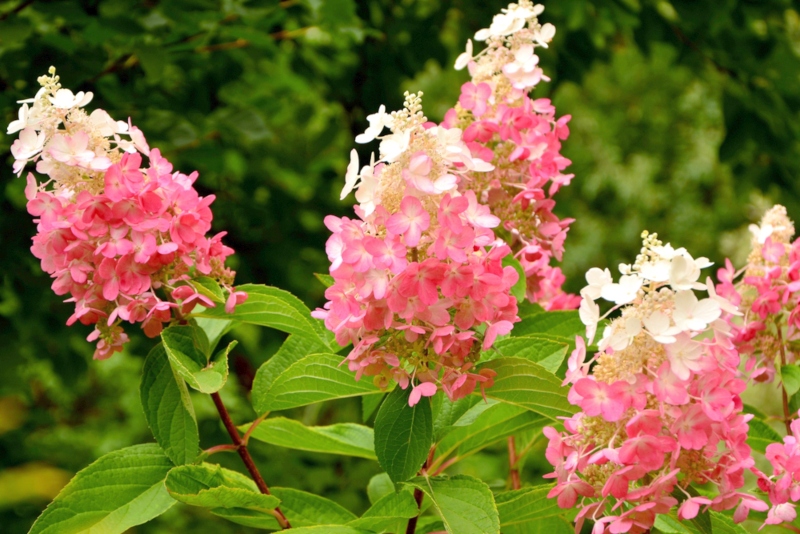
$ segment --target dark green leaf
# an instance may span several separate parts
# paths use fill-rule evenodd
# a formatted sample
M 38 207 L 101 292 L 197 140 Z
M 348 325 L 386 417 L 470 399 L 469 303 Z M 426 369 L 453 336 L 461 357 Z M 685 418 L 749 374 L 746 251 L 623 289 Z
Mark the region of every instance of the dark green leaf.
M 394 482 L 404 481 L 414 476 L 422 466 L 428 455 L 433 439 L 433 426 L 430 400 L 424 397 L 413 407 L 407 405 L 411 389 L 396 388 L 388 395 L 378 411 L 375 421 L 375 452 L 380 465 Z
M 191 462 L 196 458 L 199 452 L 199 435 L 194 410 L 184 380 L 176 374 L 170 363 L 163 345 L 159 343 L 149 354 L 144 363 L 140 387 L 140 397 L 146 420 L 158 443 L 167 455 L 175 464 L 179 465 Z
M 366 511 L 360 518 L 350 522 L 348 526 L 367 529 L 372 531 L 381 532 L 406 521 L 410 518 L 419 514 L 419 510 L 412 494 L 410 491 L 399 491 L 401 492 L 387 494 Z M 399 530 L 395 528 L 391 530 Z
M 452 477 L 441 476 L 433 477 L 418 477 L 411 480 L 407 483 L 420 489 L 430 498 L 440 515 L 449 534 L 500 534 L 500 525 L 498 513 L 493 495 L 488 486 L 480 480 L 466 475 L 457 475 Z

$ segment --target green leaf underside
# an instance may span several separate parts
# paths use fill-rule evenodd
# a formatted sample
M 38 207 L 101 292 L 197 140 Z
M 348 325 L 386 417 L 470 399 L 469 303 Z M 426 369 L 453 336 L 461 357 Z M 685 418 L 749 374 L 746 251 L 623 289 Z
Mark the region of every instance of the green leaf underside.
M 502 358 L 487 362 L 479 368 L 484 369 L 493 369 L 497 374 L 492 387 L 486 389 L 487 397 L 494 398 L 503 402 L 516 405 L 554 419 L 560 416 L 571 417 L 577 409 L 567 401 L 567 389 L 561 387 L 561 381 L 545 369 L 537 364 L 520 358 Z
M 328 354 L 313 354 L 305 357 L 291 365 L 279 376 L 274 381 L 269 391 L 264 397 L 258 412 L 284 410 L 327 400 L 365 395 L 383 393 L 368 378 L 357 382 L 354 376 L 346 367 L 341 365 L 342 359 L 341 355 Z
M 518 302 L 525 300 L 526 296 L 527 281 L 524 270 L 519 261 L 514 256 L 509 254 L 503 258 L 502 263 L 503 267 L 511 265 L 517 272 L 519 277 L 518 280 L 510 290 L 511 294 L 515 297 Z
M 791 397 L 800 391 L 800 368 L 796 365 L 786 365 L 781 367 L 781 376 L 784 388 L 788 396 Z
M 375 421 L 375 452 L 380 465 L 394 482 L 401 482 L 415 476 L 427 458 L 433 439 L 433 426 L 430 400 L 424 397 L 413 407 L 407 405 L 411 389 L 404 390 L 397 388 L 388 395 L 378 411 Z
M 420 489 L 430 498 L 440 515 L 448 533 L 455 534 L 500 534 L 500 523 L 494 497 L 488 485 L 476 478 L 464 475 L 457 475 L 452 477 L 441 476 L 433 477 L 419 477 L 412 479 L 407 483 Z
M 513 491 L 502 492 L 495 495 L 496 504 L 503 529 L 512 525 L 527 525 L 543 519 L 562 515 L 565 511 L 558 507 L 556 500 L 547 498 L 548 492 L 553 488 L 552 484 L 536 486 Z
M 307 427 L 298 421 L 281 417 L 265 419 L 250 436 L 253 438 L 268 443 L 286 448 L 375 459 L 373 429 L 366 426 L 353 423 L 343 423 L 326 426 Z
M 296 527 L 309 527 L 319 525 L 343 525 L 357 519 L 357 516 L 337 503 L 323 497 L 299 490 L 288 488 L 277 487 L 271 489 L 272 493 L 281 500 L 280 507 L 294 529 Z
M 207 394 L 219 391 L 224 385 L 227 379 L 228 368 L 227 363 L 227 352 L 222 351 L 209 362 L 208 357 L 208 342 L 203 331 L 199 327 L 187 326 L 172 326 L 163 331 L 161 335 L 165 350 L 174 369 L 192 388 Z
M 547 334 L 563 338 L 570 342 L 573 341 L 576 335 L 581 335 L 585 333 L 585 327 L 581 321 L 577 311 L 551 311 L 547 312 L 536 313 L 523 318 L 520 322 L 515 324 L 512 335 L 516 337 L 537 334 Z
M 319 321 L 312 318 L 309 310 L 302 301 L 290 293 L 280 289 L 262 285 L 247 284 L 237 287 L 237 291 L 244 291 L 248 294 L 248 298 L 244 303 L 237 305 L 233 314 L 227 314 L 221 306 L 204 310 L 195 316 L 201 317 L 233 319 L 242 322 L 269 327 L 291 334 L 296 334 L 314 338 L 326 347 L 331 347 L 330 341 L 332 336 Z
M 280 500 L 274 496 L 262 494 L 251 479 L 237 472 L 225 469 L 215 464 L 204 463 L 200 465 L 179 466 L 171 470 L 167 476 L 165 485 L 168 491 L 173 498 L 186 504 L 209 508 L 242 508 L 266 513 L 279 505 Z
M 146 444 L 133 446 L 106 454 L 76 474 L 35 522 L 28 534 L 71 534 L 75 533 L 108 534 L 122 533 L 134 526 L 144 523 L 163 513 L 175 503 L 164 488 L 164 480 L 173 465 L 157 444 Z
M 496 342 L 492 348 L 504 357 L 519 357 L 537 363 L 553 374 L 557 371 L 564 359 L 570 346 L 568 342 L 536 335 L 528 335 L 526 336 L 510 337 Z
M 370 480 L 367 486 L 367 492 L 370 503 L 374 504 L 386 496 L 395 492 L 395 486 L 387 473 L 383 472 L 373 476 Z
M 461 458 L 467 457 L 491 444 L 523 430 L 536 427 L 542 427 L 549 419 L 533 412 L 517 406 L 497 402 L 484 412 L 469 426 L 455 427 L 437 446 L 437 453 L 443 457 L 447 457 L 454 452 Z
M 387 494 L 366 511 L 361 517 L 348 523 L 348 526 L 367 529 L 373 531 L 379 532 L 394 526 L 399 522 L 403 522 L 412 517 L 418 515 L 419 510 L 415 501 L 410 491 L 399 491 L 401 492 Z
M 330 350 L 317 339 L 300 335 L 290 335 L 273 356 L 258 369 L 252 388 L 252 401 L 254 408 L 259 415 L 268 411 L 266 403 L 268 394 L 276 378 L 293 364 L 307 356 L 318 353 L 324 353 Z
M 140 397 L 146 420 L 156 440 L 168 457 L 177 465 L 185 464 L 193 461 L 199 453 L 199 437 L 198 428 L 192 404 L 184 380 L 177 375 L 170 364 L 167 354 L 162 344 L 157 344 L 147 357 L 144 364 L 140 387 Z
M 209 342 L 209 346 L 212 351 L 215 348 L 222 336 L 228 332 L 233 324 L 233 321 L 226 319 L 210 319 L 197 317 L 192 320 L 197 327 L 203 330 Z

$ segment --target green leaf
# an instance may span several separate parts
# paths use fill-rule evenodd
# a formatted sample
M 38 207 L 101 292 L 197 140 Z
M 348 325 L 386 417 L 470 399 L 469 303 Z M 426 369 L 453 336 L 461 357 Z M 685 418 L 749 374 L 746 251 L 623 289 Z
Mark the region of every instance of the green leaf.
M 293 527 L 290 531 L 294 534 L 374 534 L 372 531 L 354 528 L 349 526 L 337 525 L 320 525 L 307 527 L 295 528 L 293 523 L 289 520 Z
M 369 380 L 356 381 L 354 375 L 346 367 L 341 365 L 342 357 L 335 354 L 311 354 L 294 363 L 275 379 L 273 384 L 259 406 L 259 412 L 282 410 L 306 405 L 332 399 L 383 393 Z
M 665 534 L 744 534 L 745 530 L 741 527 L 734 524 L 732 520 L 721 514 L 712 511 L 708 511 L 699 514 L 694 519 L 682 521 L 677 518 L 674 512 L 667 514 L 660 514 L 656 516 L 656 520 L 654 526 L 657 530 Z
M 290 293 L 277 288 L 260 285 L 248 284 L 236 287 L 238 291 L 247 291 L 248 299 L 243 303 L 238 305 L 233 314 L 227 314 L 222 307 L 209 308 L 193 316 L 197 317 L 226 318 L 272 328 L 288 333 L 302 335 L 316 340 L 326 347 L 331 347 L 330 341 L 332 337 L 319 322 L 311 317 L 309 309 L 296 297 Z
M 284 342 L 275 354 L 258 369 L 252 388 L 252 403 L 255 410 L 258 414 L 262 414 L 270 410 L 266 404 L 268 394 L 275 379 L 294 363 L 311 354 L 328 352 L 328 348 L 322 345 L 318 339 L 299 335 L 290 335 Z
M 394 482 L 401 482 L 415 476 L 427 458 L 433 439 L 433 428 L 431 404 L 428 398 L 422 398 L 413 408 L 407 404 L 411 390 L 397 388 L 388 395 L 377 413 L 374 426 L 375 430 L 375 452 L 380 465 Z
M 340 505 L 326 498 L 296 489 L 276 487 L 271 492 L 281 500 L 281 510 L 289 521 L 293 528 L 320 525 L 343 525 L 357 518 L 354 514 Z
M 200 276 L 192 280 L 191 284 L 197 292 L 209 298 L 216 303 L 225 303 L 225 297 L 219 284 L 212 278 L 205 276 Z
M 555 499 L 548 499 L 547 495 L 554 485 L 547 485 L 530 487 L 518 490 L 499 493 L 495 495 L 496 504 L 503 530 L 513 525 L 518 526 L 531 526 L 535 523 L 545 518 L 561 515 L 564 511 L 559 508 Z
M 749 430 L 747 434 L 747 444 L 754 450 L 765 454 L 767 446 L 772 443 L 778 443 L 782 441 L 781 436 L 774 430 L 768 424 L 758 417 L 755 417 L 748 422 Z
M 718 512 L 710 511 L 709 513 L 711 520 L 712 529 L 714 534 L 747 534 L 747 530 L 739 524 L 734 523 L 731 517 Z
M 520 524 L 502 525 L 502 534 L 573 534 L 575 530 L 573 522 L 562 517 L 552 516 Z
M 458 475 L 451 477 L 442 476 L 432 477 L 418 477 L 409 481 L 408 484 L 421 489 L 431 500 L 441 516 L 447 532 L 455 534 L 499 534 L 500 530 L 499 518 L 493 494 L 487 485 L 479 479 L 464 475 Z
M 327 288 L 332 286 L 335 282 L 332 276 L 328 274 L 314 273 L 314 276 Z
M 71 534 L 75 533 L 120 534 L 137 525 L 147 522 L 163 513 L 175 503 L 164 488 L 164 480 L 173 465 L 156 443 L 133 446 L 106 454 L 76 474 L 35 522 L 28 534 Z
M 456 426 L 450 433 L 445 436 L 437 446 L 437 452 L 441 458 L 445 458 L 454 452 L 461 458 L 468 456 L 491 444 L 523 430 L 544 425 L 549 419 L 524 408 L 495 401 L 486 410 L 482 412 L 469 424 L 465 426 Z M 485 403 L 481 402 L 475 408 Z
M 208 358 L 208 341 L 204 333 L 199 327 L 187 326 L 172 326 L 163 331 L 161 335 L 165 350 L 174 369 L 193 388 L 207 394 L 219 391 L 225 384 L 228 372 L 227 355 L 234 345 L 235 341 L 225 350 L 219 352 L 209 363 Z
M 216 347 L 221 338 L 229 331 L 234 323 L 232 320 L 224 319 L 211 319 L 198 317 L 192 319 L 192 320 L 196 326 L 203 330 L 209 342 L 209 347 L 211 351 Z
M 582 335 L 585 331 L 585 327 L 581 321 L 577 311 L 549 311 L 534 314 L 523 318 L 521 322 L 516 323 L 511 335 L 514 337 L 536 334 L 547 334 L 565 339 L 568 341 L 573 341 L 576 335 Z
M 419 509 L 410 491 L 401 491 L 400 492 L 387 494 L 366 511 L 360 518 L 350 522 L 348 526 L 367 529 L 373 531 L 380 532 L 386 530 L 395 525 L 419 514 Z
M 457 421 L 461 421 L 466 417 L 472 417 L 472 420 L 490 405 L 498 401 L 491 400 L 487 403 L 482 401 L 480 397 L 473 395 L 469 395 L 453 402 L 449 401 L 444 394 L 438 394 L 431 397 L 433 416 L 434 414 L 434 437 L 435 441 L 439 441 L 450 431 Z M 461 426 L 468 423 L 462 423 Z
M 326 426 L 307 427 L 298 421 L 281 417 L 265 419 L 256 428 L 251 437 L 261 441 L 286 448 L 375 459 L 373 430 L 366 426 L 353 423 L 343 423 Z
M 194 411 L 184 380 L 176 374 L 170 363 L 163 345 L 160 343 L 151 350 L 144 363 L 140 387 L 140 397 L 146 420 L 158 443 L 172 462 L 178 465 L 192 462 L 199 454 L 199 433 Z
M 783 386 L 788 396 L 790 397 L 796 394 L 800 389 L 800 368 L 796 365 L 786 365 L 781 367 L 781 377 L 783 382 Z
M 541 414 L 552 419 L 562 416 L 570 417 L 577 409 L 567 401 L 567 393 L 568 389 L 561 386 L 561 381 L 551 373 L 535 363 L 519 358 L 501 358 L 482 365 L 480 369 L 493 369 L 497 374 L 494 379 L 494 385 L 486 390 L 487 397 L 494 398 L 507 403 L 516 405 Z
M 510 290 L 511 294 L 515 297 L 518 302 L 526 301 L 527 281 L 524 270 L 521 264 L 513 255 L 509 254 L 503 258 L 502 263 L 503 267 L 511 265 L 517 272 L 519 276 L 518 280 Z
M 568 351 L 570 344 L 566 341 L 534 335 L 511 337 L 497 341 L 492 348 L 505 357 L 518 357 L 537 363 L 552 373 L 556 372 L 561 365 Z
M 367 493 L 371 504 L 374 504 L 386 496 L 395 492 L 395 486 L 388 474 L 384 472 L 385 473 L 380 473 L 372 477 L 369 482 L 367 488 Z
M 274 496 L 262 494 L 252 480 L 246 476 L 231 470 L 225 469 L 215 464 L 204 463 L 200 465 L 186 465 L 173 468 L 167 476 L 165 484 L 167 490 L 173 498 L 186 504 L 214 509 L 219 508 L 240 508 L 263 512 L 272 517 L 267 511 L 272 510 L 280 504 L 280 500 Z

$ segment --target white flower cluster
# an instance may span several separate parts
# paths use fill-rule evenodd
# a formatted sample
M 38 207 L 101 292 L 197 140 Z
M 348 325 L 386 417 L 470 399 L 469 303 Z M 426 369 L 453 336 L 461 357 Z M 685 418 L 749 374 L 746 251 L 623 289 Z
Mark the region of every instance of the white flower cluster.
M 622 277 L 615 283 L 608 269 L 591 268 L 586 274 L 587 286 L 581 290 L 582 301 L 579 310 L 580 317 L 585 326 L 589 343 L 593 341 L 599 321 L 623 306 L 634 303 L 624 309 L 621 317 L 605 328 L 597 347 L 601 350 L 608 348 L 618 351 L 625 349 L 634 337 L 643 331 L 659 343 L 667 345 L 674 344 L 673 351 L 679 351 L 689 346 L 689 342 L 694 335 L 705 330 L 720 317 L 723 310 L 734 314 L 738 313 L 735 306 L 717 294 L 710 278 L 704 283 L 698 282 L 702 269 L 713 264 L 705 257 L 694 259 L 684 248 L 674 249 L 670 244 L 662 245 L 656 235 L 643 232 L 644 246 L 634 265 L 623 264 L 618 267 Z M 615 304 L 603 317 L 596 302 L 600 298 Z M 709 298 L 698 299 L 693 290 L 703 290 L 709 293 Z
M 342 200 L 355 189 L 356 197 L 365 216 L 369 216 L 380 202 L 382 190 L 392 185 L 383 182 L 380 177 L 386 164 L 401 163 L 404 181 L 419 193 L 437 195 L 456 190 L 459 180 L 458 175 L 471 171 L 486 172 L 495 169 L 491 164 L 472 156 L 469 149 L 462 139 L 462 131 L 457 128 L 446 128 L 442 126 L 431 126 L 421 111 L 421 92 L 414 94 L 406 92 L 404 109 L 387 114 L 384 105 L 380 107 L 378 112 L 367 117 L 369 127 L 354 139 L 359 143 L 367 143 L 380 138 L 379 157 L 377 161 L 373 152 L 369 165 L 359 168 L 359 159 L 355 148 L 351 152 L 345 178 L 345 185 L 340 196 Z M 382 137 L 383 128 L 388 128 L 391 133 Z
M 532 88 L 542 80 L 549 81 L 538 64 L 539 60 L 534 51 L 536 46 L 547 47 L 555 35 L 556 27 L 549 23 L 539 24 L 537 17 L 544 11 L 544 6 L 523 0 L 517 4 L 512 3 L 495 16 L 489 28 L 479 30 L 474 37 L 477 41 L 487 41 L 487 48 L 473 57 L 473 42 L 468 40 L 465 52 L 459 55 L 455 63 L 456 71 L 468 67 L 474 80 L 490 82 L 495 74 L 502 73 L 516 90 L 524 90 Z
M 113 120 L 105 111 L 98 109 L 88 114 L 81 108 L 91 102 L 94 95 L 90 92 L 79 92 L 75 94 L 68 89 L 62 89 L 52 66 L 49 75 L 40 77 L 39 82 L 42 86 L 34 98 L 18 101 L 22 105 L 18 113 L 18 119 L 11 122 L 7 128 L 7 134 L 20 133 L 10 148 L 15 160 L 14 171 L 18 176 L 29 161 L 37 161 L 36 171 L 48 175 L 67 187 L 99 175 L 113 164 L 120 156 L 119 151 L 134 152 L 138 150 L 146 154 L 149 150 L 140 131 L 129 123 Z M 122 139 L 120 135 L 128 135 L 130 139 Z

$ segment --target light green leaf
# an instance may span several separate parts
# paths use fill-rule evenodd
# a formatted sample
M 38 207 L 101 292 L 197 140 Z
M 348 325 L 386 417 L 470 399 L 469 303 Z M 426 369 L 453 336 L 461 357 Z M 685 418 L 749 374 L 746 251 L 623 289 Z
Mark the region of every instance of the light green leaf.
M 286 448 L 375 459 L 373 429 L 366 426 L 353 423 L 343 423 L 326 426 L 307 427 L 298 421 L 281 417 L 267 418 L 257 426 L 251 437 L 261 441 Z M 245 429 L 250 425 L 245 425 Z
M 501 526 L 505 532 L 506 528 L 513 525 L 522 526 L 528 526 L 545 518 L 562 515 L 564 511 L 558 507 L 556 499 L 547 499 L 548 492 L 553 488 L 552 484 L 541 486 L 535 486 L 513 491 L 502 492 L 495 495 L 496 506 L 500 517 Z
M 526 300 L 527 281 L 523 267 L 517 259 L 513 255 L 509 254 L 503 258 L 502 263 L 503 267 L 511 265 L 517 272 L 519 277 L 517 282 L 511 287 L 510 292 L 516 299 L 519 302 Z
M 464 475 L 457 475 L 452 477 L 441 476 L 433 477 L 418 477 L 409 481 L 408 484 L 421 489 L 431 500 L 441 516 L 443 522 L 448 533 L 455 534 L 499 534 L 500 530 L 499 518 L 493 494 L 487 485 L 479 479 Z
M 289 488 L 275 487 L 271 492 L 281 500 L 281 510 L 289 521 L 293 528 L 320 525 L 343 525 L 357 518 L 354 514 L 340 505 L 326 498 L 306 492 Z
M 460 459 L 475 453 L 489 445 L 525 429 L 544 426 L 549 419 L 524 408 L 508 404 L 497 402 L 480 414 L 470 425 L 455 427 L 451 432 L 445 436 L 437 446 L 437 453 L 441 458 L 445 458 L 455 452 Z
M 197 292 L 209 298 L 216 303 L 225 303 L 225 297 L 219 284 L 212 278 L 205 276 L 200 276 L 192 280 L 191 284 Z
M 292 408 L 332 399 L 383 393 L 368 379 L 356 381 L 354 375 L 346 367 L 341 365 L 342 357 L 335 354 L 314 354 L 305 357 L 290 366 L 274 380 L 273 384 L 263 399 L 258 411 L 274 411 Z
M 311 354 L 323 353 L 330 350 L 323 345 L 318 338 L 308 337 L 300 335 L 290 335 L 284 342 L 275 354 L 258 369 L 252 388 L 252 402 L 255 410 L 259 415 L 269 411 L 266 402 L 267 396 L 274 380 L 294 363 Z
M 375 451 L 379 463 L 394 482 L 401 482 L 415 476 L 427 458 L 433 439 L 433 427 L 430 398 L 423 398 L 413 407 L 407 405 L 411 389 L 404 390 L 397 388 L 388 395 L 377 413 L 374 426 L 375 430 Z
M 781 367 L 781 377 L 783 382 L 783 386 L 788 396 L 791 397 L 800 391 L 800 368 L 796 365 L 786 365 Z
M 575 530 L 573 522 L 562 517 L 552 516 L 520 524 L 502 525 L 502 534 L 573 534 Z
M 321 323 L 311 317 L 309 309 L 296 297 L 290 293 L 277 288 L 252 284 L 247 284 L 235 288 L 239 291 L 245 291 L 248 295 L 248 299 L 243 303 L 238 305 L 233 314 L 227 314 L 221 306 L 205 310 L 195 315 L 196 317 L 223 318 L 233 319 L 242 322 L 273 328 L 291 334 L 297 334 L 315 339 L 325 346 L 330 347 L 331 334 L 325 330 Z
M 411 492 L 407 491 L 399 491 L 401 492 L 387 494 L 379 500 L 358 519 L 350 522 L 348 526 L 367 529 L 373 531 L 380 532 L 386 530 L 419 514 L 419 510 Z
M 227 355 L 234 345 L 229 345 L 227 349 L 219 352 L 209 363 L 208 358 L 209 345 L 205 334 L 199 327 L 187 326 L 172 326 L 163 331 L 161 335 L 165 350 L 174 369 L 192 388 L 207 394 L 219 391 L 225 384 L 228 372 Z
M 395 493 L 395 485 L 386 472 L 380 473 L 372 477 L 369 482 L 367 488 L 367 493 L 371 504 L 374 504 L 387 495 Z
M 699 534 L 699 531 L 689 527 L 691 524 L 682 522 L 672 515 L 658 514 L 654 524 L 655 529 L 664 534 Z
M 515 337 L 537 334 L 547 334 L 565 339 L 568 341 L 573 341 L 576 335 L 581 335 L 585 333 L 585 328 L 578 315 L 578 311 L 549 311 L 530 315 L 524 318 L 514 326 L 511 335 Z
M 354 528 L 349 526 L 337 525 L 321 525 L 299 528 L 295 528 L 292 522 L 292 529 L 289 531 L 293 534 L 374 534 L 372 531 Z
M 431 399 L 434 421 L 433 425 L 434 429 L 434 440 L 439 441 L 449 432 L 456 421 L 461 419 L 466 414 L 472 411 L 472 408 L 480 403 L 485 404 L 478 396 L 470 395 L 452 402 L 442 394 L 435 394 Z M 486 408 L 482 407 L 476 410 L 481 411 Z M 491 399 L 491 403 L 497 402 Z
M 327 288 L 332 286 L 335 282 L 332 276 L 328 274 L 314 273 L 314 276 Z
M 504 357 L 518 357 L 537 363 L 552 373 L 556 372 L 561 365 L 568 351 L 570 344 L 564 341 L 539 335 L 530 335 L 511 337 L 500 340 L 494 344 L 493 349 Z
M 196 326 L 202 329 L 209 341 L 210 350 L 213 350 L 217 345 L 220 340 L 231 328 L 234 323 L 230 320 L 226 319 L 212 319 L 197 317 L 192 320 Z
M 710 511 L 709 514 L 711 518 L 712 529 L 714 534 L 747 534 L 747 530 L 739 524 L 734 523 L 731 517 L 718 512 Z
M 519 358 L 501 358 L 482 365 L 479 369 L 491 369 L 497 373 L 492 387 L 486 389 L 486 396 L 508 403 L 516 405 L 541 414 L 553 419 L 562 416 L 571 417 L 577 410 L 567 400 L 568 389 L 561 386 L 561 381 L 551 373 L 535 363 Z
M 189 505 L 211 508 L 240 508 L 263 512 L 271 517 L 267 512 L 272 510 L 280 504 L 280 500 L 274 496 L 262 494 L 252 480 L 244 475 L 221 467 L 215 464 L 204 463 L 200 465 L 186 465 L 173 468 L 167 476 L 165 484 L 167 490 L 174 499 Z
M 144 363 L 140 387 L 141 402 L 147 422 L 157 441 L 168 457 L 177 465 L 191 463 L 199 454 L 199 435 L 194 410 L 184 380 L 176 374 L 171 365 L 163 345 L 159 343 L 151 350 Z
M 163 513 L 175 503 L 164 488 L 164 480 L 173 465 L 156 443 L 133 446 L 106 454 L 76 474 L 35 522 L 28 534 L 120 534 L 137 525 L 147 522 Z

